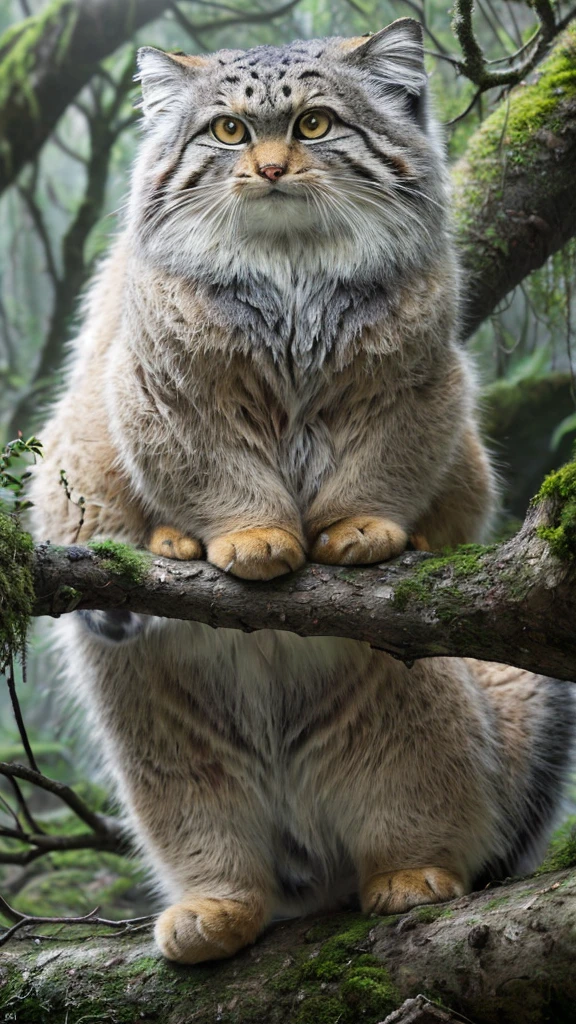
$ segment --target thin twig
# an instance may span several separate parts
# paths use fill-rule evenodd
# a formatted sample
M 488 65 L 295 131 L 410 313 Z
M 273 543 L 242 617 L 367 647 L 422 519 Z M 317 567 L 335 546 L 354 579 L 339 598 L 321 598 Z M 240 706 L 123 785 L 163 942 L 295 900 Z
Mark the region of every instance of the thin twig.
M 444 123 L 445 127 L 453 126 L 468 115 L 478 101 L 481 95 L 481 91 L 479 88 L 474 94 L 471 100 L 464 110 L 459 115 Z
M 85 166 L 88 162 L 87 158 L 74 150 L 70 147 L 55 133 L 52 134 L 51 140 L 61 151 L 71 158 Z
M 14 715 L 22 743 L 31 768 L 37 773 L 39 773 L 39 769 L 32 750 L 25 726 L 16 690 L 14 675 L 13 660 L 10 659 L 6 672 L 6 679 L 12 705 Z
M 86 915 L 75 917 L 34 916 L 23 914 L 12 907 L 0 895 L 0 912 L 10 920 L 14 922 L 0 937 L 0 946 L 5 945 L 16 932 L 26 926 L 36 926 L 46 924 L 83 925 L 109 927 L 113 929 L 121 929 L 120 935 L 129 931 L 149 924 L 155 919 L 155 914 L 132 919 L 124 919 L 117 921 L 96 916 L 101 908 L 97 907 Z
M 8 780 L 11 785 L 18 803 L 21 811 L 28 826 L 34 834 L 40 834 L 44 831 L 36 822 L 29 809 L 27 802 L 17 781 L 13 776 Z

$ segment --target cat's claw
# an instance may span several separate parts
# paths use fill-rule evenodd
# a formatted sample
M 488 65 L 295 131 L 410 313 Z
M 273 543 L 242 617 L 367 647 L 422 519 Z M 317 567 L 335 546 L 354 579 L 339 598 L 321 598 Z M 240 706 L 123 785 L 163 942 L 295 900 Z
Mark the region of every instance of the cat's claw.
M 405 550 L 408 540 L 408 535 L 402 528 L 392 521 L 383 517 L 367 516 L 355 516 L 342 519 L 323 530 L 317 537 L 312 547 L 310 560 L 318 563 L 340 565 L 369 564 L 390 559 L 400 554 Z

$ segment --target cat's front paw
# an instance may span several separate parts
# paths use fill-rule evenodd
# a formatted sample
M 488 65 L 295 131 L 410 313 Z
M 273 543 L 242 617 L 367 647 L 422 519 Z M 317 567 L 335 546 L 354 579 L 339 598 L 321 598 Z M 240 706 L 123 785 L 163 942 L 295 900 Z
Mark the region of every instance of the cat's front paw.
M 342 519 L 334 523 L 319 534 L 311 549 L 310 560 L 315 562 L 338 565 L 369 564 L 390 559 L 400 554 L 405 550 L 408 540 L 408 534 L 399 526 L 387 518 L 362 515 Z
M 389 914 L 404 913 L 414 906 L 445 901 L 461 896 L 467 891 L 461 877 L 446 869 L 431 866 L 420 868 L 384 872 L 375 874 L 362 885 L 361 896 L 362 910 L 366 913 Z
M 229 957 L 245 946 L 253 942 L 264 925 L 264 914 L 260 903 L 245 903 L 239 900 L 204 898 L 187 899 L 170 907 L 161 914 L 155 925 L 155 937 L 160 950 L 167 959 L 184 964 L 192 964 Z
M 295 536 L 282 528 L 253 528 L 227 533 L 210 541 L 207 547 L 207 559 L 218 567 L 241 578 L 251 580 L 268 580 L 299 568 L 305 563 L 305 554 L 302 546 Z
M 153 554 L 179 560 L 195 560 L 202 558 L 202 548 L 199 541 L 184 534 L 179 530 L 166 526 L 159 526 L 154 529 L 147 543 L 147 547 Z

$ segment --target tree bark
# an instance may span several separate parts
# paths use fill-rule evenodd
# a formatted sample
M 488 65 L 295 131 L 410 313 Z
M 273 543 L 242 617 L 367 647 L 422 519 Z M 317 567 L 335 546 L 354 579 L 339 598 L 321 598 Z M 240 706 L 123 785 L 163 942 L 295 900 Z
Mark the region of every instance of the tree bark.
M 249 631 L 261 628 L 287 630 L 306 637 L 331 635 L 362 640 L 407 662 L 427 656 L 461 656 L 502 662 L 561 679 L 576 680 L 576 646 L 573 639 L 576 616 L 576 557 L 557 558 L 539 532 L 557 523 L 562 513 L 556 500 L 547 499 L 531 508 L 521 532 L 509 542 L 493 548 L 468 546 L 442 557 L 410 551 L 392 563 L 362 568 L 311 565 L 297 573 L 265 583 L 240 581 L 203 562 L 177 562 L 141 553 L 125 561 L 121 544 L 59 549 L 40 544 L 35 551 L 35 614 L 59 615 L 77 609 L 122 609 Z
M 20 1022 L 63 1021 L 104 1020 L 112 1024 L 134 1024 L 141 1020 L 159 1024 L 285 1024 L 376 1024 L 387 1019 L 389 1024 L 432 1024 L 465 1018 L 468 1024 L 563 1024 L 576 1020 L 576 869 L 567 869 L 466 896 L 449 904 L 417 908 L 408 914 L 380 919 L 345 913 L 298 920 L 270 928 L 253 947 L 228 961 L 190 968 L 173 966 L 160 959 L 147 932 L 121 937 L 86 937 L 85 930 L 69 930 L 51 939 L 12 941 L 2 949 L 0 972 L 0 1003 L 5 1019 Z M 422 998 L 407 1007 L 403 1002 L 422 993 L 443 1009 L 436 1011 Z

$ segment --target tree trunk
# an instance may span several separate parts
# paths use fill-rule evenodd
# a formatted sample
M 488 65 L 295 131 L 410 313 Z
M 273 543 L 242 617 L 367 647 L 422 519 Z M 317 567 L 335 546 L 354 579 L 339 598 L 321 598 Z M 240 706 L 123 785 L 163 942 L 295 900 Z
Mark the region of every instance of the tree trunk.
M 445 1017 L 433 1012 L 416 1017 L 413 1005 L 391 1020 L 427 1024 L 464 1018 L 471 1024 L 565 1024 L 576 1019 L 576 869 L 566 869 L 463 897 L 449 904 L 417 908 L 408 914 L 384 918 L 342 913 L 284 923 L 268 930 L 256 945 L 228 961 L 197 967 L 176 967 L 160 959 L 147 932 L 121 937 L 89 937 L 71 928 L 50 939 L 12 941 L 2 949 L 0 972 L 0 1004 L 6 1020 L 29 1024 L 56 1022 L 104 1021 L 108 1024 L 135 1024 L 139 1021 L 161 1024 L 327 1024 L 378 1024 L 396 1011 L 405 1000 L 421 993 L 444 1008 Z

